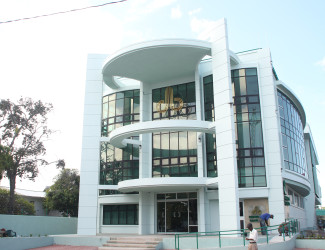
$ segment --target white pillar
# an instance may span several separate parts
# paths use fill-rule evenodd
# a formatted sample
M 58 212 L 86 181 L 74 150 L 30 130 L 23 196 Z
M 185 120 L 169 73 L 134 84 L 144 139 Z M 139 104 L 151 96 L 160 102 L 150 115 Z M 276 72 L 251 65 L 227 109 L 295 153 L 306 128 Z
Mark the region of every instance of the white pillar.
M 151 153 L 152 147 L 152 134 L 150 133 L 145 133 L 147 134 L 142 134 L 140 135 L 141 147 L 139 151 L 139 178 L 151 178 L 152 176 L 152 163 L 151 165 L 152 159 Z M 145 83 L 141 83 L 140 86 L 140 122 L 150 121 L 152 116 L 151 105 L 152 107 L 152 97 L 151 88 L 148 87 Z
M 102 90 L 102 83 L 101 66 L 106 57 L 103 55 L 89 55 L 88 58 L 87 73 L 85 97 L 84 108 L 83 133 L 82 144 L 82 155 L 80 173 L 80 188 L 79 201 L 78 224 L 78 234 L 83 235 L 94 235 L 98 232 L 97 217 L 99 170 L 100 143 L 101 131 Z
M 204 107 L 204 102 L 202 105 L 202 98 L 201 100 L 202 94 L 202 88 L 198 66 L 196 67 L 195 76 L 195 84 L 196 104 L 196 114 L 197 120 L 202 120 L 202 107 Z M 204 177 L 204 165 L 205 167 L 203 154 L 204 152 L 203 148 L 204 146 L 204 134 L 202 133 L 197 133 L 197 155 L 198 173 L 198 177 Z
M 150 192 L 139 192 L 139 233 L 140 235 L 149 234 L 154 234 L 155 232 L 155 228 L 154 203 L 155 201 L 154 197 L 154 193 Z
M 212 45 L 212 64 L 214 96 L 215 112 L 216 138 L 217 150 L 218 181 L 219 191 L 220 230 L 232 230 L 239 229 L 239 211 L 238 188 L 237 162 L 236 155 L 235 133 L 234 122 L 232 90 L 231 82 L 230 61 L 228 46 L 226 20 L 222 19 L 218 24 L 214 31 Z
M 267 175 L 267 184 L 269 188 L 269 196 L 268 200 L 269 204 L 269 213 L 274 215 L 274 219 L 270 221 L 271 225 L 281 224 L 285 219 L 283 184 L 281 168 L 282 166 L 282 159 L 281 157 L 282 153 L 280 137 L 281 133 L 280 122 L 278 118 L 277 93 L 274 81 L 272 68 L 270 51 L 268 49 L 258 50 L 259 62 L 258 75 L 260 94 L 260 100 L 262 120 L 264 146 L 266 171 Z
M 205 188 L 201 188 L 198 192 L 198 229 L 199 232 L 206 232 L 206 212 L 208 204 L 207 204 Z

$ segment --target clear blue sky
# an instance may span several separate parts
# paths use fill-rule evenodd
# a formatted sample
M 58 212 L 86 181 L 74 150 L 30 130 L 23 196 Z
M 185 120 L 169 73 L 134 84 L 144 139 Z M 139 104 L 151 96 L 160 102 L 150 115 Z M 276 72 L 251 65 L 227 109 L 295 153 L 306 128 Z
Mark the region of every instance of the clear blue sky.
M 325 148 L 324 124 L 325 94 L 325 14 L 325 1 L 279 0 L 268 1 L 248 0 L 131 0 L 123 3 L 67 14 L 5 24 L 0 24 L 0 81 L 1 87 L 0 98 L 18 99 L 21 95 L 44 100 L 54 104 L 55 110 L 51 117 L 50 126 L 59 131 L 48 144 L 50 159 L 65 158 L 69 168 L 80 168 L 81 135 L 86 61 L 87 53 L 100 53 L 109 54 L 122 47 L 136 42 L 161 38 L 200 38 L 200 34 L 211 26 L 217 20 L 223 17 L 227 18 L 230 49 L 235 52 L 258 48 L 270 47 L 274 66 L 280 79 L 294 90 L 304 107 L 307 115 L 307 121 L 311 126 L 319 157 L 320 183 L 325 194 L 325 161 L 323 155 Z M 101 0 L 92 1 L 82 0 L 13 0 L 0 2 L 0 21 L 15 19 L 83 7 L 108 2 Z M 48 167 L 48 171 L 42 171 L 36 183 L 26 182 L 18 183 L 19 187 L 39 190 L 50 184 L 57 171 Z

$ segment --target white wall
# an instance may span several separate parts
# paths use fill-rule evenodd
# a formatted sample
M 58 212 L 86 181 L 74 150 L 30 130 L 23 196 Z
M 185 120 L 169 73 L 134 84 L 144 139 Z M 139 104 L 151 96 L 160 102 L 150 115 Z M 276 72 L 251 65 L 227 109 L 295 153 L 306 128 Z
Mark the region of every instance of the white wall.
M 17 235 L 24 236 L 28 236 L 28 238 L 31 234 L 34 236 L 38 236 L 62 234 L 75 234 L 77 231 L 77 218 L 73 217 L 63 217 L 41 216 L 35 216 L 13 215 L 6 215 L 0 214 L 0 224 L 1 228 L 5 228 L 7 230 L 11 230 L 16 231 Z
M 310 193 L 309 195 L 305 197 L 306 225 L 307 228 L 316 228 L 317 226 L 316 211 L 315 206 L 316 208 L 315 199 L 315 193 L 313 173 L 311 160 L 311 156 L 310 139 L 305 137 L 305 142 L 306 160 L 307 166 L 308 178 L 311 184 L 310 187 Z
M 272 61 L 269 49 L 257 50 L 258 56 L 258 77 L 260 92 L 260 100 L 262 120 L 263 134 L 264 147 L 267 181 L 267 185 L 269 188 L 268 203 L 269 201 L 269 213 L 274 214 L 274 218 L 271 222 L 271 224 L 279 224 L 285 221 L 284 199 L 283 188 L 282 173 L 281 173 L 283 161 L 282 156 L 282 151 L 280 135 L 281 134 L 277 100 L 277 93 L 274 80 L 272 68 Z
M 298 220 L 300 224 L 300 228 L 303 229 L 307 227 L 307 222 L 305 209 L 304 209 L 297 207 L 291 205 L 289 208 L 289 212 L 290 218 L 298 219 Z
M 105 55 L 89 55 L 88 59 L 86 85 L 84 108 L 83 132 L 82 145 L 82 152 L 80 174 L 79 214 L 78 221 L 78 234 L 85 235 L 94 235 L 98 232 L 97 217 L 97 199 L 98 195 L 100 150 L 101 124 L 102 96 L 102 78 L 101 71 L 102 65 L 106 57 Z
M 219 201 L 217 200 L 211 200 L 209 201 L 210 219 L 210 229 L 207 231 L 216 231 L 220 230 L 219 207 Z

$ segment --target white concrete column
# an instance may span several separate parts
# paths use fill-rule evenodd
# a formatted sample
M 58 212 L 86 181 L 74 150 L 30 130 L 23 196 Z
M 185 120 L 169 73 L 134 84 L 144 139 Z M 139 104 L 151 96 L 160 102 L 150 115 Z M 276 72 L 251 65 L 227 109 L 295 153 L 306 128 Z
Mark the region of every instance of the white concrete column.
M 234 124 L 234 117 L 232 103 L 233 103 L 231 82 L 230 61 L 228 46 L 226 20 L 222 19 L 218 24 L 214 31 L 212 45 L 212 64 L 214 96 L 215 112 L 216 138 L 217 150 L 217 156 L 219 195 L 220 229 L 221 230 L 232 230 L 239 229 L 239 211 L 238 188 L 237 162 L 236 157 L 235 131 Z
M 206 232 L 207 228 L 206 221 L 206 212 L 208 205 L 207 201 L 206 196 L 205 188 L 201 188 L 198 192 L 198 230 L 200 232 Z
M 150 192 L 139 192 L 139 233 L 140 235 L 149 234 L 154 234 L 155 232 L 155 228 L 154 203 L 155 201 L 154 197 L 154 193 Z
M 204 108 L 202 108 L 202 103 L 203 103 L 201 98 L 202 96 L 202 85 L 200 79 L 199 69 L 197 65 L 195 73 L 195 84 L 196 104 L 196 114 L 197 120 L 202 120 L 202 110 L 204 110 Z M 197 155 L 198 173 L 198 177 L 204 177 L 204 159 L 203 155 L 204 149 L 203 151 L 204 141 L 204 134 L 202 133 L 197 133 Z
M 141 147 L 139 151 L 139 178 L 151 178 L 152 176 L 152 158 L 151 154 L 152 146 L 152 136 L 151 132 L 146 134 L 142 134 L 140 135 Z M 152 107 L 152 95 L 151 88 L 147 85 L 146 84 L 141 82 L 140 87 L 140 122 L 150 121 L 152 116 L 151 105 Z
M 281 224 L 285 219 L 284 197 L 283 190 L 283 184 L 281 168 L 282 168 L 282 162 L 281 133 L 280 122 L 278 116 L 277 93 L 274 80 L 271 61 L 271 57 L 269 49 L 258 50 L 258 63 L 259 61 L 258 75 L 260 95 L 260 100 L 262 120 L 263 134 L 264 146 L 267 183 L 269 190 L 269 196 L 268 200 L 269 204 L 269 213 L 274 215 L 274 219 L 270 221 L 271 225 Z
M 99 166 L 101 127 L 102 94 L 102 81 L 101 66 L 107 56 L 101 55 L 88 55 L 87 75 L 85 95 L 82 146 L 82 155 L 80 173 L 80 188 L 79 201 L 78 224 L 78 234 L 83 235 L 94 235 L 98 232 L 97 215 L 98 210 L 97 207 L 99 175 Z

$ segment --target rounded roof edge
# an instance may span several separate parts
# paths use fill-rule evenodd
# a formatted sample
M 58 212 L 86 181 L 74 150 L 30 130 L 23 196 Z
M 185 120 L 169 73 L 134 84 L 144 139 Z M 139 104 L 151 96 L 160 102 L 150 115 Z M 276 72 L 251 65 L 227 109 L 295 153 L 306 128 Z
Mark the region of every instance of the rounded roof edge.
M 187 61 L 198 63 L 204 55 L 211 55 L 211 42 L 192 39 L 160 39 L 158 40 L 146 41 L 130 45 L 117 51 L 108 57 L 103 64 L 102 73 L 104 82 L 110 87 L 114 89 L 120 88 L 118 84 L 115 80 L 113 76 L 129 77 L 135 79 L 133 76 L 140 76 L 140 79 L 136 79 L 141 81 L 141 72 L 135 73 L 124 69 L 135 66 L 139 69 L 140 64 L 144 67 L 153 63 L 157 63 L 157 60 L 150 59 L 150 53 L 155 56 L 160 52 L 162 59 L 166 61 L 166 51 L 162 48 L 167 48 L 174 49 L 169 63 L 174 61 L 177 65 L 181 64 L 177 60 L 178 53 L 175 56 L 175 49 L 180 53 L 185 52 Z M 135 55 L 140 58 L 136 64 L 136 60 Z M 192 52 L 188 53 L 190 48 L 193 48 Z M 127 59 L 132 60 L 129 63 Z M 156 50 L 156 54 L 152 52 Z M 144 59 L 147 59 L 147 63 Z
M 140 42 L 129 45 L 118 50 L 114 53 L 108 56 L 103 65 L 103 72 L 107 66 L 107 64 L 115 58 L 116 58 L 124 54 L 130 53 L 133 51 L 139 50 L 152 47 L 170 46 L 174 45 L 176 46 L 197 47 L 201 47 L 205 49 L 211 49 L 211 42 L 201 40 L 193 39 L 179 39 L 176 38 L 172 39 L 159 39 Z
M 306 125 L 306 114 L 304 109 L 299 99 L 298 98 L 290 88 L 285 84 L 281 81 L 276 81 L 276 87 L 290 98 L 291 101 L 295 104 L 298 109 L 299 113 L 301 116 L 303 127 L 304 129 Z

